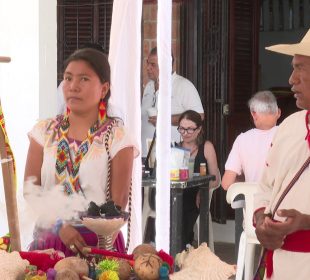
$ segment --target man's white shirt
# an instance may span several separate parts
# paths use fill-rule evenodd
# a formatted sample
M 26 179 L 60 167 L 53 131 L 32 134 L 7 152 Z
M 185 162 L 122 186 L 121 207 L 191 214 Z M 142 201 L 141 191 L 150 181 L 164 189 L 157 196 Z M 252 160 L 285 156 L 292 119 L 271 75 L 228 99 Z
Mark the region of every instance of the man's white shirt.
M 174 115 L 180 114 L 187 110 L 193 110 L 199 113 L 204 113 L 203 108 L 198 92 L 193 84 L 187 79 L 179 75 L 174 72 L 172 75 L 172 85 L 171 108 L 171 114 Z M 146 139 L 152 139 L 154 134 L 155 128 L 148 120 L 149 118 L 147 113 L 147 109 L 151 107 L 157 107 L 158 90 L 155 93 L 155 86 L 154 81 L 150 80 L 146 85 L 144 91 L 141 108 L 142 126 L 141 134 L 142 144 L 142 157 L 146 157 L 147 151 Z M 171 126 L 171 142 L 180 142 L 180 135 L 177 130 L 177 126 Z

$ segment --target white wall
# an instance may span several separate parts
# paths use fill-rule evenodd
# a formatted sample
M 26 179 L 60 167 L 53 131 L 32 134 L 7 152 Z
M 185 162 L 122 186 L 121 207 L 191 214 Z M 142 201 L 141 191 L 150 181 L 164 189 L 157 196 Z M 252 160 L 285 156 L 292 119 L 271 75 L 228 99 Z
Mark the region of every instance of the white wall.
M 56 115 L 57 99 L 57 90 L 56 92 L 57 84 L 57 0 L 39 0 L 39 71 L 39 114 L 40 118 L 44 118 L 54 116 Z
M 39 118 L 44 118 L 55 115 L 56 109 L 56 83 L 57 41 L 56 0 L 34 0 L 30 1 L 18 0 L 0 0 L 0 55 L 5 56 L 10 56 L 12 60 L 10 64 L 0 64 L 0 96 L 5 117 L 7 130 L 13 151 L 15 155 L 17 165 L 18 189 L 22 189 L 23 176 L 28 145 L 27 133 Z M 0 236 L 6 233 L 6 223 L 3 212 L 0 212 Z M 4 204 L 2 176 L 0 182 L 0 209 Z

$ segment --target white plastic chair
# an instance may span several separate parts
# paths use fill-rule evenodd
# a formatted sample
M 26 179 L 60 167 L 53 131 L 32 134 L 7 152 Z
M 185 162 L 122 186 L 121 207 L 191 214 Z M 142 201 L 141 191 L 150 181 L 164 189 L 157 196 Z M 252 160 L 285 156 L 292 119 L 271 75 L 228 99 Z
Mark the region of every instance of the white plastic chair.
M 209 211 L 209 241 L 208 246 L 213 253 L 214 253 L 214 241 L 213 226 L 211 212 Z M 213 193 L 215 190 L 221 186 L 221 176 L 220 171 L 218 171 L 219 175 L 219 185 L 211 189 L 209 189 L 209 209 L 211 204 Z M 196 229 L 193 231 L 196 231 L 198 244 L 200 244 L 199 228 L 200 226 L 199 219 L 200 217 L 198 216 L 196 223 Z
M 254 210 L 254 195 L 258 189 L 258 183 L 251 183 L 244 182 L 240 183 L 234 183 L 229 187 L 226 196 L 226 200 L 230 205 L 238 195 L 243 194 L 245 198 L 244 219 L 244 230 L 241 235 L 240 239 L 237 264 L 236 280 L 242 280 L 243 274 L 244 270 L 244 280 L 248 280 L 253 279 L 253 273 L 255 252 L 255 248 L 256 244 L 259 244 L 255 233 L 255 229 L 252 223 L 252 219 Z

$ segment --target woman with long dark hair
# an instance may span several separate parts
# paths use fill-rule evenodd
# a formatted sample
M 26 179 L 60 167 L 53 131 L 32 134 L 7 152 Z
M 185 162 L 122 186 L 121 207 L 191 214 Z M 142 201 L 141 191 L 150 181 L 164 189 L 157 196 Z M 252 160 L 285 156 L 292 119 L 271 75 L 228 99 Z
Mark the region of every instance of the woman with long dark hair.
M 110 95 L 110 67 L 106 55 L 96 49 L 85 48 L 76 51 L 67 59 L 64 69 L 64 79 L 63 86 L 64 98 L 67 108 L 66 112 L 52 119 L 43 120 L 38 122 L 29 134 L 30 142 L 25 172 L 25 180 L 31 176 L 35 177 L 35 184 L 40 186 L 43 190 L 53 187 L 60 187 L 64 196 L 78 195 L 87 202 L 93 201 L 99 205 L 111 199 L 124 210 L 129 200 L 133 161 L 134 157 L 138 154 L 135 144 L 125 130 L 121 121 L 107 116 L 107 102 Z M 63 251 L 67 256 L 73 254 L 76 248 L 80 250 L 85 246 L 97 246 L 97 235 L 83 227 L 76 227 L 69 222 L 64 221 L 58 222 L 50 228 L 41 228 L 37 225 L 34 235 L 34 242 L 30 245 L 30 250 L 52 248 Z M 115 241 L 115 246 L 118 251 L 124 252 L 124 244 L 121 233 Z

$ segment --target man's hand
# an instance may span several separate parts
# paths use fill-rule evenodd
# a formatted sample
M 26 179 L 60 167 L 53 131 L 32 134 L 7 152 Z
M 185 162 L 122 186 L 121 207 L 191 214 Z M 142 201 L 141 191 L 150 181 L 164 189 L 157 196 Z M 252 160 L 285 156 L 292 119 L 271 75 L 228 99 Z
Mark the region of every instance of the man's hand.
M 268 249 L 276 249 L 280 248 L 283 244 L 284 240 L 287 235 L 300 230 L 309 229 L 310 227 L 310 216 L 303 214 L 298 211 L 294 209 L 284 210 L 277 210 L 277 216 L 283 221 L 273 221 L 269 216 L 263 215 L 256 216 L 257 223 L 256 224 L 256 234 L 258 239 L 263 246 Z
M 281 226 L 284 230 L 286 230 L 288 235 L 289 234 L 300 230 L 306 230 L 310 229 L 310 216 L 305 214 L 303 214 L 298 211 L 294 209 L 283 209 L 277 211 L 277 215 L 283 220 L 283 222 Z
M 66 224 L 64 224 L 59 231 L 59 236 L 62 241 L 66 246 L 68 248 L 74 252 L 76 253 L 77 252 L 76 248 L 81 251 L 82 251 L 83 247 L 87 246 L 83 238 L 80 234 L 73 226 Z
M 268 216 L 263 214 L 258 219 L 257 217 L 256 229 L 255 231 L 258 239 L 262 245 L 264 247 L 268 249 L 274 250 L 280 248 L 283 244 L 284 239 L 286 236 L 286 232 L 281 231 L 278 227 L 280 223 L 280 222 L 271 221 L 273 220 Z
M 153 117 L 149 117 L 148 121 L 154 126 L 156 127 L 157 117 L 158 116 L 151 116 Z

